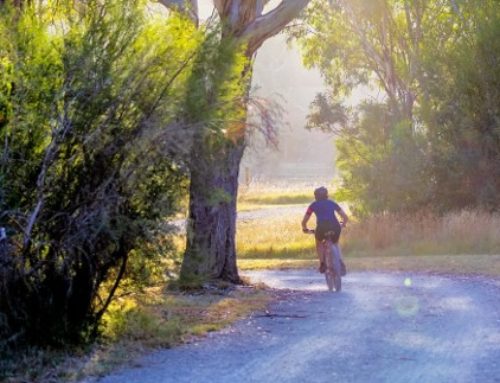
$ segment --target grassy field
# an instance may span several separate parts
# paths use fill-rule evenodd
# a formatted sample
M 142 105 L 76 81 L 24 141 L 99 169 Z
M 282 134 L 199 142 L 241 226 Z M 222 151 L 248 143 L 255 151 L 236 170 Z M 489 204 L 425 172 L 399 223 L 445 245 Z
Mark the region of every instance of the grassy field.
M 278 205 L 303 204 L 307 204 L 311 202 L 313 198 L 312 192 L 315 186 L 306 182 L 292 185 L 288 185 L 278 182 L 276 183 L 259 183 L 248 186 L 240 186 L 238 201 L 238 207 L 239 211 L 250 210 Z
M 341 244 L 349 270 L 394 270 L 436 272 L 443 273 L 468 273 L 500 276 L 500 215 L 483 212 L 465 210 L 440 217 L 427 214 L 409 217 L 389 215 L 375 217 L 359 222 L 352 221 L 343 233 Z M 237 238 L 238 262 L 240 269 L 287 268 L 317 267 L 313 236 L 303 234 L 300 225 L 302 214 L 285 214 L 280 210 L 279 215 L 257 220 L 245 220 L 238 223 Z M 285 195 L 294 188 L 280 190 L 276 188 L 267 193 L 264 187 L 259 187 L 257 192 L 249 191 L 249 195 L 274 196 L 282 201 L 290 200 Z M 298 204 L 306 207 L 310 199 Z M 273 205 L 270 203 L 265 206 L 269 209 L 280 204 Z M 261 200 L 272 201 L 270 197 L 265 197 Z M 310 226 L 315 225 L 312 218 Z

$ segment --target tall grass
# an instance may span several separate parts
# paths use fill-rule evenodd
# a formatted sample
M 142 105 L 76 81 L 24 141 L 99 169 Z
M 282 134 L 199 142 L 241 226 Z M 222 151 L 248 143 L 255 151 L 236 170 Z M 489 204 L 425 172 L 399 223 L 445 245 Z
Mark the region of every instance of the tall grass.
M 315 259 L 314 240 L 313 236 L 303 234 L 300 223 L 302 216 L 294 214 L 280 215 L 262 219 L 257 219 L 238 222 L 237 233 L 237 249 L 239 258 L 264 259 L 274 258 L 285 259 Z
M 443 216 L 439 216 L 428 213 L 410 216 L 404 215 L 381 215 L 369 218 L 351 225 L 344 233 L 344 251 L 349 254 L 366 255 L 398 255 L 411 254 L 415 255 L 436 254 L 500 254 L 500 215 L 476 210 L 464 210 L 459 212 L 450 213 Z
M 493 275 L 500 275 L 500 214 L 465 210 L 440 216 L 427 213 L 413 216 L 395 215 L 382 215 L 356 222 L 352 221 L 342 234 L 341 245 L 349 270 L 370 270 L 377 269 L 392 270 L 435 271 L 457 273 L 475 273 Z M 292 210 L 287 215 L 280 209 L 280 215 L 267 217 L 263 219 L 240 221 L 238 225 L 237 247 L 239 260 L 238 264 L 241 269 L 315 267 L 318 263 L 315 251 L 313 236 L 303 235 L 300 225 L 301 216 Z
M 402 255 L 409 254 L 416 255 L 449 254 L 500 254 L 500 215 L 479 211 L 466 210 L 441 216 L 426 213 L 417 215 L 380 215 L 356 222 L 350 222 L 348 228 L 343 231 L 341 242 L 344 253 L 348 255 Z M 279 215 L 261 219 L 247 220 L 238 222 L 237 240 L 238 254 L 240 258 L 274 258 L 309 259 L 314 258 L 314 238 L 302 233 L 300 223 L 302 216 L 293 211 L 289 215 L 280 210 Z

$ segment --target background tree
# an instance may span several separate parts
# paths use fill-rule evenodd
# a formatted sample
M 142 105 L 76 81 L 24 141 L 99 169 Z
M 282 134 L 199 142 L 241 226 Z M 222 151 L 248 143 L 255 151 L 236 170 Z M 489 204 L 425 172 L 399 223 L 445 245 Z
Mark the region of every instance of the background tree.
M 214 137 L 206 130 L 195 138 L 190 164 L 190 196 L 186 251 L 182 267 L 181 276 L 187 280 L 193 277 L 212 278 L 220 278 L 234 282 L 240 282 L 236 262 L 235 240 L 236 224 L 236 206 L 238 187 L 239 166 L 244 152 L 246 137 L 248 130 L 246 125 L 253 60 L 255 53 L 265 40 L 281 31 L 307 4 L 309 0 L 283 0 L 271 11 L 264 13 L 264 6 L 268 1 L 252 0 L 248 1 L 232 0 L 215 0 L 214 4 L 220 20 L 220 38 L 222 51 L 229 45 L 234 47 L 235 52 L 240 52 L 246 61 L 237 79 L 231 76 L 225 79 L 219 77 L 217 82 L 204 82 L 205 86 L 200 88 L 207 94 L 205 109 L 218 109 L 219 92 L 213 89 L 214 83 L 219 88 L 224 81 L 236 81 L 240 92 L 236 98 L 239 102 L 235 119 L 222 121 L 218 127 L 222 135 L 218 135 L 217 143 L 212 142 Z M 161 3 L 172 8 L 183 9 L 198 24 L 196 1 L 185 2 L 162 0 Z M 206 67 L 203 73 L 210 73 Z
M 430 44 L 426 47 L 425 72 L 430 80 L 427 85 L 431 104 L 423 114 L 427 127 L 433 173 L 434 184 L 433 203 L 445 210 L 455 209 L 463 207 L 478 207 L 489 210 L 498 210 L 500 206 L 500 186 L 499 182 L 500 162 L 500 65 L 500 46 L 496 37 L 500 31 L 500 5 L 496 2 L 468 1 L 457 3 L 461 6 L 454 9 L 456 16 L 453 26 L 455 30 L 452 39 L 446 45 Z
M 491 154 L 487 160 L 476 151 L 477 161 L 470 156 L 470 149 L 464 150 L 463 134 L 470 138 L 476 126 L 466 115 L 485 109 L 470 102 L 445 118 L 443 106 L 451 102 L 447 95 L 454 94 L 473 79 L 483 78 L 483 84 L 475 83 L 475 101 L 483 99 L 486 94 L 491 95 L 490 82 L 496 75 L 496 70 L 484 72 L 480 65 L 469 65 L 471 54 L 479 49 L 482 31 L 497 23 L 499 8 L 496 2 L 404 0 L 338 1 L 316 1 L 309 9 L 305 24 L 294 32 L 302 47 L 306 64 L 319 67 L 328 85 L 328 91 L 313 102 L 308 125 L 337 132 L 338 165 L 343 183 L 338 197 L 351 200 L 359 214 L 365 214 L 390 211 L 413 212 L 429 206 L 443 210 L 466 206 L 484 206 L 476 197 L 485 193 L 478 183 L 485 178 L 485 171 L 473 182 L 466 181 L 480 165 L 479 157 L 490 173 L 497 165 Z M 354 108 L 346 104 L 346 97 L 359 87 L 380 89 L 383 97 L 369 98 Z M 486 128 L 471 144 L 477 149 L 484 138 L 492 139 L 491 133 L 484 135 Z M 496 62 L 499 51 L 494 47 L 488 51 L 486 62 Z M 489 119 L 495 120 L 499 110 L 490 107 L 486 113 Z M 488 181 L 490 192 L 496 188 Z M 455 137 L 445 137 L 447 131 Z M 453 91 L 445 84 L 453 84 Z M 469 121 L 466 129 L 464 121 Z

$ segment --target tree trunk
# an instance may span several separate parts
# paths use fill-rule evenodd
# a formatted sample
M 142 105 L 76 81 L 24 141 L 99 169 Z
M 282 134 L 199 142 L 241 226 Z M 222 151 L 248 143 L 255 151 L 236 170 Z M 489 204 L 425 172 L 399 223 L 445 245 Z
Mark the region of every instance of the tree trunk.
M 245 145 L 243 136 L 239 142 L 228 141 L 215 149 L 201 139 L 192 151 L 189 217 L 187 231 L 187 242 L 185 255 L 181 270 L 181 279 L 196 276 L 203 278 L 219 278 L 235 282 L 240 282 L 236 265 L 235 237 L 236 229 L 236 210 L 239 168 Z M 222 37 L 235 39 L 246 47 L 246 54 L 249 59 L 250 71 L 254 54 L 265 40 L 281 31 L 311 0 L 281 0 L 277 6 L 267 13 L 263 13 L 265 1 L 257 0 L 214 0 L 214 5 L 223 24 Z M 160 0 L 160 3 L 170 8 L 181 10 L 192 18 L 197 23 L 197 0 Z M 244 72 L 242 78 L 243 82 L 245 78 Z
M 234 143 L 229 141 L 214 153 L 213 149 L 207 149 L 207 145 L 197 145 L 198 150 L 192 154 L 189 214 L 187 229 L 187 238 L 186 251 L 181 271 L 181 278 L 188 280 L 198 277 L 213 279 L 223 279 L 236 283 L 240 283 L 236 262 L 236 247 L 235 243 L 236 225 L 236 213 L 239 167 L 244 151 L 244 146 L 243 142 Z

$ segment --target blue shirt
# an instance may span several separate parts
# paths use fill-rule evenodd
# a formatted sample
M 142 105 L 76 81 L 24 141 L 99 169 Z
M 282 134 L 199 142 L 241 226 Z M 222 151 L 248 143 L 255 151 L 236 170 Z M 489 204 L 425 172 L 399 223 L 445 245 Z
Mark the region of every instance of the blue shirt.
M 317 223 L 322 222 L 328 222 L 328 221 L 332 222 L 336 225 L 339 225 L 339 222 L 334 212 L 339 212 L 341 209 L 339 205 L 331 200 L 327 199 L 325 200 L 314 201 L 308 208 L 307 211 L 308 214 L 315 213 L 317 221 Z

